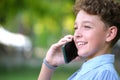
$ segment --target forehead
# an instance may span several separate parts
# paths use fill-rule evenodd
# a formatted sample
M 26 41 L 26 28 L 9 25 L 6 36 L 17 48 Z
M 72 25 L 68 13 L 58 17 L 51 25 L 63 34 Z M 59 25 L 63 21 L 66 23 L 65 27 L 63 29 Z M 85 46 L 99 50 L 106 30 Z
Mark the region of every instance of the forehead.
M 80 10 L 77 15 L 76 18 L 75 23 L 84 23 L 82 22 L 87 23 L 103 23 L 103 22 L 98 15 L 92 15 L 87 13 L 83 10 Z

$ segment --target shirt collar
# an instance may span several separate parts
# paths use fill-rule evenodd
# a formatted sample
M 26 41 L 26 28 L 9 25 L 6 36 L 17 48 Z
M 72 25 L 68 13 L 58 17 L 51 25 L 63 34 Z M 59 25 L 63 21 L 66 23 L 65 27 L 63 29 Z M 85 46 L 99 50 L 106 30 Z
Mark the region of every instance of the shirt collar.
M 98 56 L 87 61 L 83 64 L 80 70 L 81 75 L 82 75 L 95 68 L 100 66 L 104 64 L 110 63 L 113 64 L 114 62 L 114 55 L 110 54 L 103 54 L 105 55 Z

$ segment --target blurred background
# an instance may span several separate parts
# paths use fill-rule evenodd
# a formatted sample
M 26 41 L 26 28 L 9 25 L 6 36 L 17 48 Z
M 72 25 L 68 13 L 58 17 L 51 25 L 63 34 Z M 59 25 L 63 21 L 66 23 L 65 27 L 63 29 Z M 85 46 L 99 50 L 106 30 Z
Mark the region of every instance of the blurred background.
M 42 60 L 51 44 L 55 43 L 62 37 L 67 34 L 73 34 L 73 29 L 74 21 L 75 17 L 72 11 L 73 3 L 74 5 L 74 0 L 18 0 L 0 0 L 0 80 L 37 80 L 42 62 Z M 78 62 L 80 63 L 73 63 L 66 65 L 62 66 L 57 70 L 55 75 L 54 75 L 52 80 L 64 80 L 68 78 L 75 70 L 79 68 L 82 62 Z M 120 42 L 118 42 L 115 46 L 113 50 L 113 54 L 114 52 L 116 56 L 115 66 L 118 72 L 120 73 Z

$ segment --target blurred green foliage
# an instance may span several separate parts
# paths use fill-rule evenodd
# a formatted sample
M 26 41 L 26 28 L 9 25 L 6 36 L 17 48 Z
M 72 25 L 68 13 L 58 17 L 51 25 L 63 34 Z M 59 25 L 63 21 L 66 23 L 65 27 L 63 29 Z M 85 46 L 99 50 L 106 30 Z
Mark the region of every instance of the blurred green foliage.
M 0 69 L 0 80 L 37 80 L 38 76 L 39 76 L 40 68 L 41 67 L 37 68 L 23 67 L 21 68 L 15 68 L 12 70 L 7 70 L 5 69 L 4 71 L 3 67 L 1 71 Z M 71 74 L 72 75 L 77 69 L 76 68 L 72 68 L 71 70 L 71 68 L 61 67 L 57 69 L 55 73 L 55 75 L 53 75 L 51 80 L 67 80 L 68 76 L 69 78 Z
M 19 32 L 28 36 L 31 38 L 34 44 L 32 45 L 37 46 L 46 47 L 50 45 L 59 39 L 60 37 L 65 35 L 69 33 L 71 34 L 73 33 L 74 15 L 72 11 L 73 3 L 74 5 L 74 0 L 0 0 L 0 24 L 6 28 L 7 29 L 13 32 Z

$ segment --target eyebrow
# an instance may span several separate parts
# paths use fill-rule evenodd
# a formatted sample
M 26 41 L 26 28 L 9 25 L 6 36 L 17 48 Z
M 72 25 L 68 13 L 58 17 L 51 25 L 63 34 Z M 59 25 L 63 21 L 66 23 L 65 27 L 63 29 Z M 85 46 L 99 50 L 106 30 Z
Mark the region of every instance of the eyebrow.
M 90 21 L 83 21 L 83 23 L 89 23 L 93 25 L 95 24 Z M 77 25 L 77 22 L 75 22 L 74 25 Z

